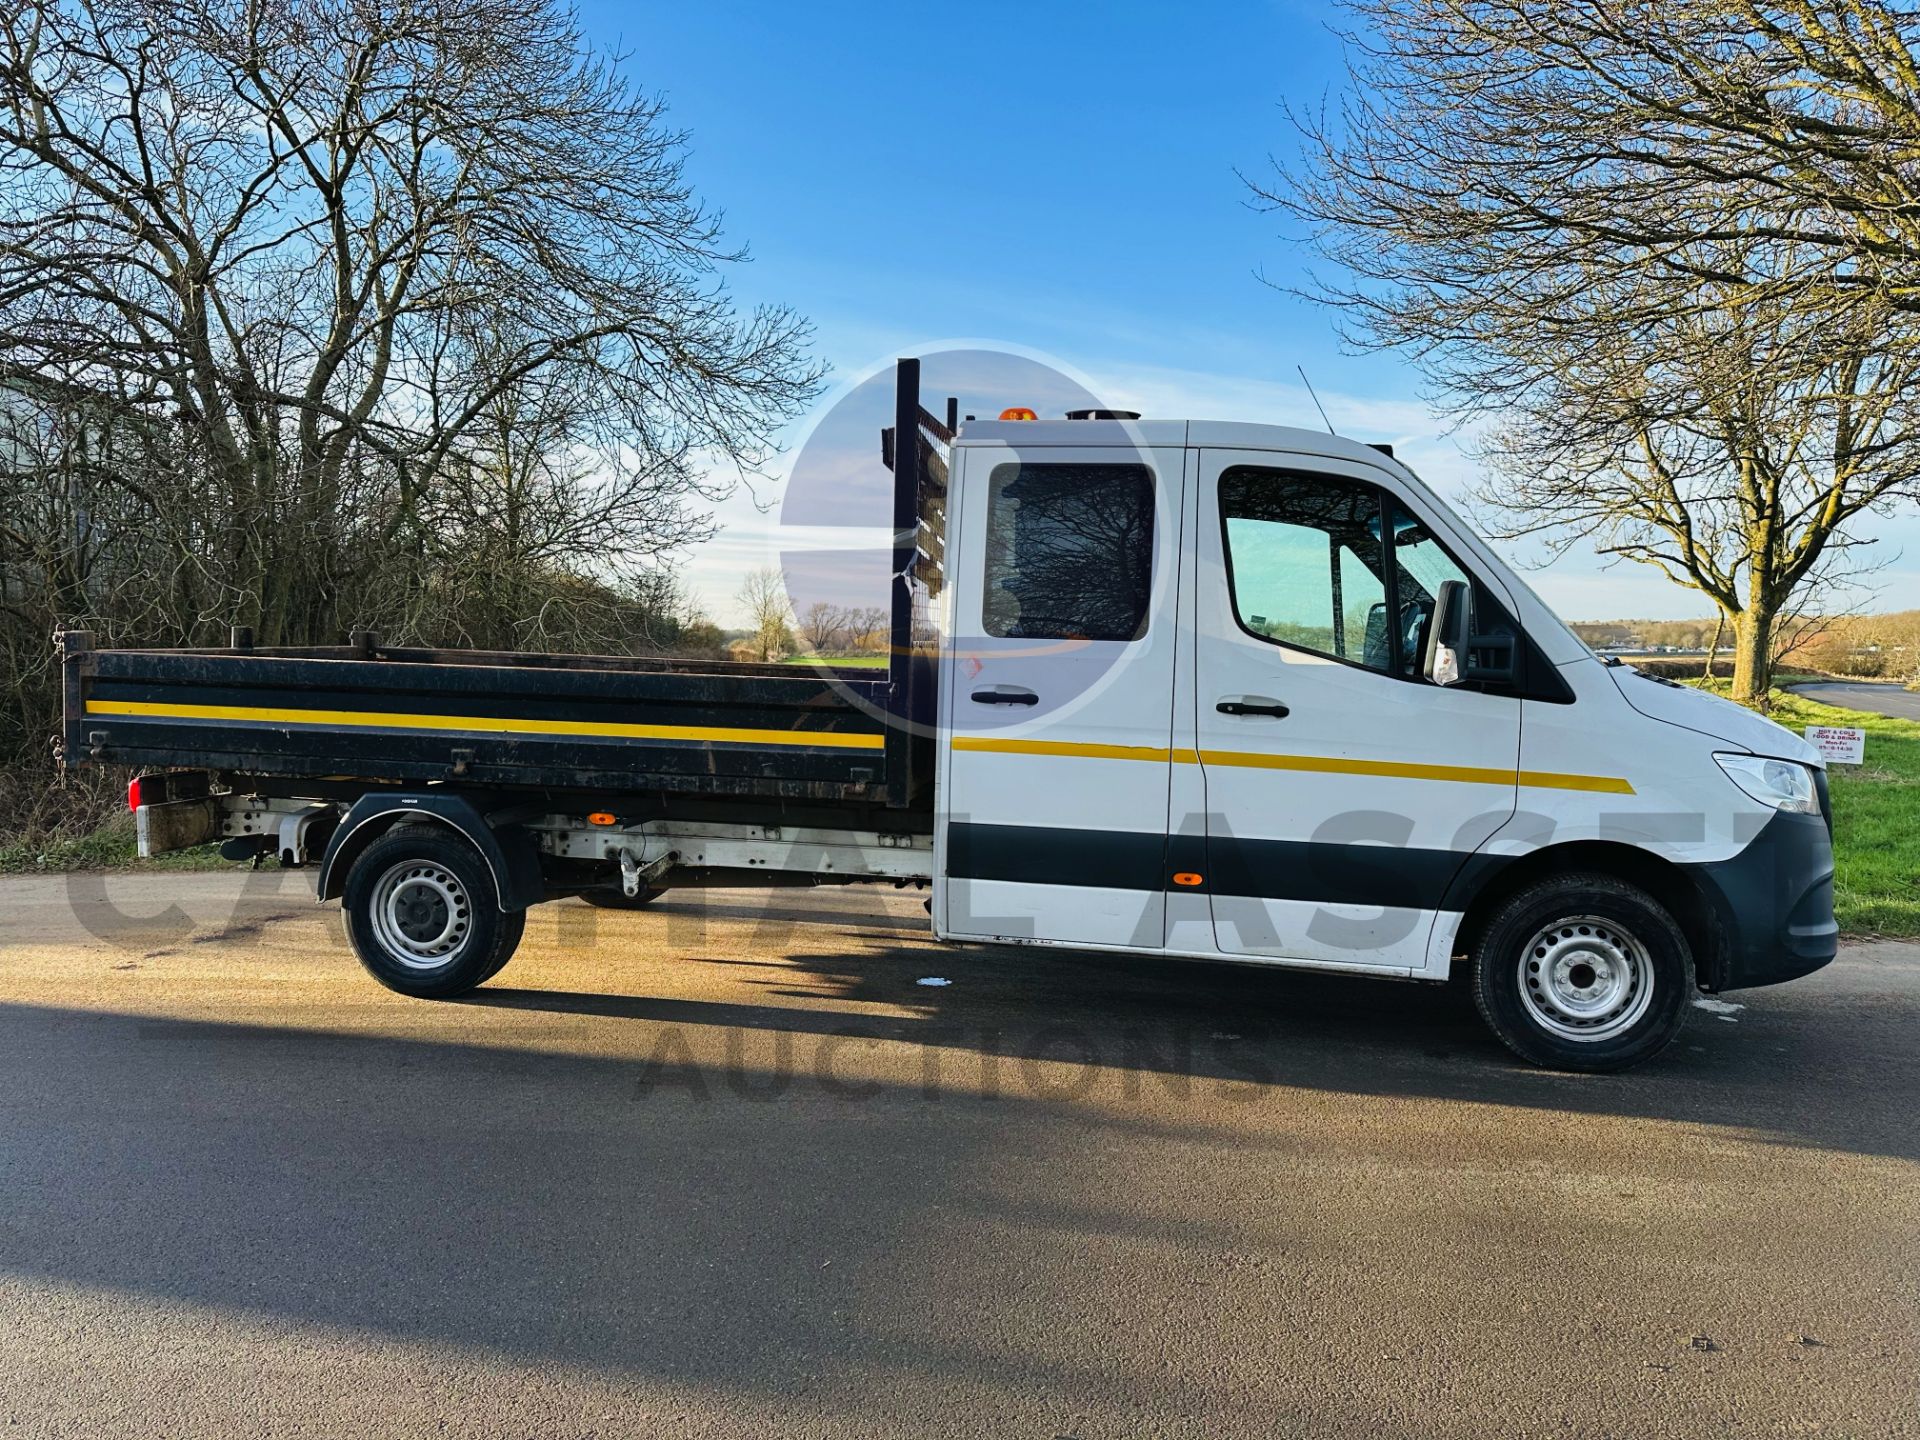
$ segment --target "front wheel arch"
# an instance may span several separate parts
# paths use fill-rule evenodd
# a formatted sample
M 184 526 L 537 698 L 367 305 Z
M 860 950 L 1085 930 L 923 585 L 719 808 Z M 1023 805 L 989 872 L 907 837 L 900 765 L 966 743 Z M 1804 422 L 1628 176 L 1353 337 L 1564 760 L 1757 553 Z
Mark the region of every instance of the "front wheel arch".
M 1543 877 L 1508 897 L 1490 916 L 1472 954 L 1471 983 L 1477 1009 L 1496 1037 L 1525 1061 L 1577 1073 L 1625 1070 L 1659 1053 L 1679 1032 L 1694 990 L 1693 961 L 1687 942 L 1666 906 L 1644 889 L 1606 873 L 1573 873 Z
M 1579 875 L 1605 875 L 1645 891 L 1668 912 L 1685 937 L 1692 956 L 1695 983 L 1701 990 L 1719 990 L 1724 948 L 1714 910 L 1695 878 L 1682 865 L 1625 843 L 1602 841 L 1572 841 L 1538 850 L 1507 863 L 1475 884 L 1465 876 L 1442 908 L 1465 911 L 1454 950 L 1471 956 L 1489 921 L 1514 895 L 1546 879 Z

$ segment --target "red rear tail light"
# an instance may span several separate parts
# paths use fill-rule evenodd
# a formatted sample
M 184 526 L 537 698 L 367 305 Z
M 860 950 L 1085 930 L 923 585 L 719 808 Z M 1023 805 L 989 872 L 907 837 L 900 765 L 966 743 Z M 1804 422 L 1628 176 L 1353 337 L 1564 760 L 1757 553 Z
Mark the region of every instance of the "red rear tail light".
M 137 777 L 129 782 L 127 792 L 128 807 L 130 811 L 138 811 L 142 805 L 142 779 Z

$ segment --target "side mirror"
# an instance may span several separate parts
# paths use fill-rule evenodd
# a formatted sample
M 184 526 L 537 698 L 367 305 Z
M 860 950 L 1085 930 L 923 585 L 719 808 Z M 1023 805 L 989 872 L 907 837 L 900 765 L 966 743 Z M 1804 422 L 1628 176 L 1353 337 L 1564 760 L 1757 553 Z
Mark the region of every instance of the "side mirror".
M 1466 677 L 1467 639 L 1469 616 L 1469 595 L 1467 583 L 1459 580 L 1449 580 L 1440 584 L 1429 624 L 1422 662 L 1422 674 L 1433 683 L 1444 686 L 1456 684 Z

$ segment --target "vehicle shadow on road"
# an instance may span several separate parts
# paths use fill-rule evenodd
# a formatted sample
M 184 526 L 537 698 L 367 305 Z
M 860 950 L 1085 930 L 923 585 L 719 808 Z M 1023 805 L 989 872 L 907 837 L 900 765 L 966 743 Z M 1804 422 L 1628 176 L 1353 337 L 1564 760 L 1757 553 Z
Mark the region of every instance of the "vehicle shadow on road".
M 975 947 L 940 950 L 849 930 L 842 951 L 769 958 L 712 954 L 679 963 L 727 970 L 731 984 L 764 992 L 767 1004 L 495 984 L 468 996 L 463 1004 L 813 1038 L 820 1043 L 872 1039 L 910 1044 L 959 1063 L 958 1074 L 978 1074 L 985 1059 L 1008 1063 L 1000 1075 L 1038 1095 L 1082 1094 L 1104 1085 L 1135 1095 L 1146 1081 L 1159 1093 L 1246 1094 L 1293 1089 L 1493 1104 L 1728 1127 L 1773 1143 L 1920 1160 L 1920 1129 L 1910 1123 L 1903 1085 L 1888 1082 L 1915 1069 L 1910 1050 L 1893 1042 L 1920 1026 L 1920 1007 L 1904 995 L 1863 1025 L 1854 1007 L 1809 1001 L 1819 979 L 1782 990 L 1740 993 L 1737 1019 L 1697 1011 L 1667 1052 L 1627 1074 L 1591 1076 L 1542 1071 L 1513 1057 L 1484 1029 L 1465 984 L 1419 985 L 1355 976 L 1046 949 Z M 1790 1083 L 1793 1074 L 1819 1075 L 1818 1085 Z M 805 1074 L 813 1057 L 803 1052 L 792 1063 Z

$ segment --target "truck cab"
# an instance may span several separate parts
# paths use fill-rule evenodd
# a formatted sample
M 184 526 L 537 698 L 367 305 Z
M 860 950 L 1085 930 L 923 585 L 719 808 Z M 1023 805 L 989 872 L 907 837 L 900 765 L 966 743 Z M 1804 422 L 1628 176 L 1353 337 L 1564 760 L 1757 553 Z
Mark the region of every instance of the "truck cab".
M 1379 447 L 1274 425 L 1109 418 L 993 421 L 962 426 L 954 440 L 940 681 L 934 924 L 943 939 L 1103 948 L 1444 981 L 1460 959 L 1497 956 L 1476 981 L 1482 1011 L 1509 1045 L 1543 1063 L 1602 1069 L 1664 1044 L 1691 993 L 1789 980 L 1835 954 L 1825 777 L 1811 745 L 1740 706 L 1600 660 L 1405 466 Z

